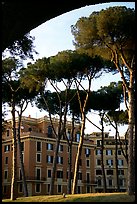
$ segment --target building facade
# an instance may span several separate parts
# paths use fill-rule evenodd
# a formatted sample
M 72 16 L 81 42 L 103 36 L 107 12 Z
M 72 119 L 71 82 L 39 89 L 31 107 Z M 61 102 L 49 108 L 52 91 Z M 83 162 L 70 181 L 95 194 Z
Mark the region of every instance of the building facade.
M 21 124 L 21 144 L 25 174 L 29 196 L 36 195 L 48 195 L 50 186 L 51 175 L 53 166 L 53 159 L 56 141 L 56 137 L 52 128 L 50 120 L 47 116 L 37 119 L 23 116 Z M 87 193 L 94 192 L 96 184 L 95 181 L 95 174 L 94 167 L 95 163 L 94 158 L 94 152 L 95 146 L 93 140 L 85 137 L 83 145 L 80 165 L 79 169 L 77 191 L 79 193 Z M 2 137 L 2 189 L 4 198 L 9 198 L 10 196 L 11 185 L 12 169 L 12 137 L 11 120 L 8 120 L 7 128 Z M 63 136 L 60 141 L 58 156 L 57 160 L 57 164 L 54 189 L 54 193 L 57 194 L 67 193 L 68 177 L 68 161 L 69 153 L 68 144 L 65 138 Z M 79 141 L 80 137 L 80 124 L 75 124 L 73 145 L 72 146 L 72 180 L 73 182 L 73 177 L 75 160 Z M 23 196 L 23 187 L 19 156 L 18 149 L 17 150 L 17 190 L 18 196 Z M 72 126 L 71 122 L 68 121 L 66 125 L 66 131 L 69 139 Z M 58 131 L 58 124 L 59 122 L 57 118 L 53 118 L 53 125 L 56 132 Z M 18 123 L 16 121 L 16 128 Z
M 114 136 L 109 136 L 109 132 L 105 132 L 104 135 L 104 143 L 103 156 L 106 181 L 107 191 L 109 192 L 113 192 L 117 191 L 117 186 L 116 161 L 116 140 Z M 128 174 L 127 163 L 126 159 L 123 155 L 123 151 L 125 156 L 126 154 L 127 149 L 126 148 L 127 140 L 125 140 L 125 137 L 120 137 L 120 141 L 118 137 L 117 140 L 117 152 L 118 172 L 118 179 L 119 191 L 124 193 L 127 189 L 127 172 Z M 90 137 L 94 142 L 95 146 L 94 157 L 94 161 L 95 179 L 97 184 L 95 187 L 95 192 L 102 192 L 103 190 L 103 179 L 102 175 L 101 158 L 101 148 L 102 136 L 101 132 L 93 132 L 90 136 Z

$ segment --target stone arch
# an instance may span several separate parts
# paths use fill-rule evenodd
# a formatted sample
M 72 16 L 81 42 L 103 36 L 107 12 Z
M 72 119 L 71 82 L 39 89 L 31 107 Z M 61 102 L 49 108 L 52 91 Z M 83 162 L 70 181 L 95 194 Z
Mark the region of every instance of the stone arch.
M 3 51 L 16 40 L 33 29 L 45 22 L 57 16 L 72 10 L 86 6 L 101 3 L 105 3 L 109 1 L 107 1 L 103 2 L 99 0 L 92 0 L 67 1 L 59 0 L 57 1 L 26 1 L 28 2 L 22 1 L 2 1 L 2 51 Z

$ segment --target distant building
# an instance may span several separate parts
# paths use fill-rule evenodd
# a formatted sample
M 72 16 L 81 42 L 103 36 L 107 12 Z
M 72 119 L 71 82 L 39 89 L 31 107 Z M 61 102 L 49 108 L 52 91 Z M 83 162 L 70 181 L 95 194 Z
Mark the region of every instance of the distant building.
M 112 192 L 116 191 L 116 173 L 115 154 L 115 150 L 116 142 L 114 136 L 109 136 L 109 134 L 110 133 L 106 132 L 104 134 L 104 148 L 103 152 L 104 164 L 106 178 L 107 190 L 108 192 Z M 90 135 L 90 139 L 94 140 L 94 143 L 96 147 L 94 153 L 94 162 L 95 179 L 97 183 L 97 186 L 95 186 L 95 192 L 102 192 L 103 188 L 102 170 L 101 165 L 101 143 L 102 141 L 101 132 L 95 132 Z M 127 139 L 126 141 L 124 137 L 120 137 L 120 142 L 118 138 L 117 137 L 118 151 L 117 149 L 118 161 L 118 177 L 120 190 L 121 192 L 125 192 L 127 189 L 127 175 L 128 171 L 127 166 L 127 162 L 124 156 L 123 157 L 122 148 L 124 152 L 126 155 L 126 147 Z M 121 145 L 122 149 L 120 147 Z
M 49 194 L 50 182 L 53 162 L 53 158 L 55 147 L 55 135 L 52 128 L 49 118 L 47 116 L 37 119 L 23 116 L 21 126 L 21 134 L 22 150 L 25 172 L 26 179 L 28 190 L 29 196 L 36 195 L 45 195 Z M 87 193 L 94 192 L 96 184 L 95 181 L 95 161 L 94 152 L 95 146 L 93 140 L 88 138 L 88 139 L 85 138 L 82 151 L 81 161 L 79 169 L 77 193 Z M 10 197 L 11 184 L 12 168 L 12 137 L 11 120 L 8 120 L 7 128 L 5 132 L 2 136 L 2 190 L 4 199 Z M 68 175 L 68 155 L 69 155 L 67 142 L 63 136 L 60 142 L 57 164 L 57 168 L 55 182 L 55 186 L 54 193 L 57 194 L 67 193 Z M 75 159 L 76 155 L 80 136 L 80 125 L 75 123 L 74 138 L 72 152 L 72 176 L 73 178 Z M 23 194 L 22 178 L 19 159 L 19 154 L 17 154 L 17 176 L 18 192 L 18 196 L 22 196 Z M 67 132 L 70 137 L 71 127 L 72 127 L 71 122 L 68 121 L 66 127 Z M 53 122 L 56 133 L 58 130 L 58 119 L 54 117 Z

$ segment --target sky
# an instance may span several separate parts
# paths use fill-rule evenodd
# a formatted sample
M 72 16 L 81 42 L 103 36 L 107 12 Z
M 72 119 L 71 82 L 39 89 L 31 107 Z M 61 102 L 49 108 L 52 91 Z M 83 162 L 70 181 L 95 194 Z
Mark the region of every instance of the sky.
M 88 17 L 92 12 L 96 11 L 100 11 L 101 9 L 105 9 L 111 6 L 125 6 L 129 8 L 135 8 L 135 2 L 113 2 L 111 3 L 105 3 L 88 6 L 83 7 L 63 14 L 48 21 L 47 21 L 36 28 L 30 31 L 30 35 L 35 37 L 34 43 L 35 49 L 39 54 L 38 55 L 34 55 L 34 60 L 44 57 L 48 57 L 56 55 L 59 52 L 65 50 L 74 50 L 73 42 L 74 38 L 71 32 L 71 25 L 75 25 L 76 23 L 80 17 Z M 106 74 L 102 76 L 98 79 L 93 80 L 92 86 L 92 90 L 96 90 L 100 88 L 101 86 L 105 86 L 109 85 L 111 81 L 117 81 L 121 80 L 119 73 L 115 75 L 110 74 Z M 32 106 L 30 104 L 23 114 L 25 116 L 31 115 L 31 117 L 38 118 L 38 117 L 42 117 L 46 114 L 47 115 L 48 114 L 44 111 L 40 112 L 38 108 L 34 107 L 30 107 Z M 99 130 L 87 122 L 86 125 L 85 133 L 91 133 Z M 94 113 L 95 114 L 90 115 L 90 119 L 97 125 L 99 125 L 99 117 Z M 105 127 L 104 131 L 109 131 L 110 135 L 114 135 L 114 129 L 109 127 Z M 126 129 L 126 127 L 120 127 L 119 129 L 120 135 L 123 135 Z M 26 66 L 26 64 L 31 60 L 28 60 L 24 62 L 24 66 Z M 10 114 L 8 114 L 8 118 L 11 118 Z

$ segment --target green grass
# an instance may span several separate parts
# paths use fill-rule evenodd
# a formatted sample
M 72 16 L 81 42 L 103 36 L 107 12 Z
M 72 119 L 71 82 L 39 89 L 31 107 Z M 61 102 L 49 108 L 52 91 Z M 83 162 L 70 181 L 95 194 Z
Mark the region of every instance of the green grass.
M 130 196 L 126 193 L 88 193 L 86 194 L 80 194 L 70 195 L 66 195 L 66 198 L 63 198 L 63 195 L 58 195 L 48 196 L 50 195 L 42 196 L 38 196 L 24 197 L 20 197 L 15 200 L 16 201 L 12 201 L 9 199 L 3 199 L 2 202 L 134 202 L 135 200 L 135 196 Z

